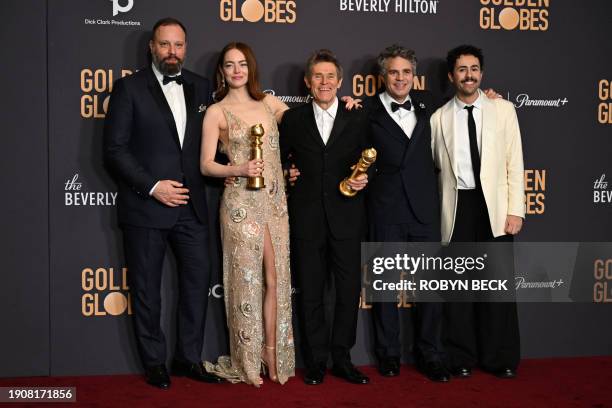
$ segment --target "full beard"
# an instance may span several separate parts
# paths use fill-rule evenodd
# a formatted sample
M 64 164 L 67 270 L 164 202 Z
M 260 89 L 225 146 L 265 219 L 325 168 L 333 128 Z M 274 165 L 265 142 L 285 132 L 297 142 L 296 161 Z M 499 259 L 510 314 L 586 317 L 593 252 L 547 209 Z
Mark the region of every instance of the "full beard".
M 182 70 L 183 61 L 176 57 L 172 57 L 178 61 L 176 62 L 167 62 L 168 57 L 160 61 L 155 57 L 154 60 L 156 66 L 160 72 L 164 75 L 172 76 L 177 74 Z

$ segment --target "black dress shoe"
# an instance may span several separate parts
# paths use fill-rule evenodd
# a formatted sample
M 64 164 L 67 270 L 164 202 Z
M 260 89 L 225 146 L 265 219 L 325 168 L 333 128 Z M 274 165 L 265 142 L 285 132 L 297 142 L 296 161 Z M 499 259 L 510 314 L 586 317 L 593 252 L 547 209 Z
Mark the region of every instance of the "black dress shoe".
M 436 382 L 446 382 L 450 381 L 451 375 L 441 362 L 435 361 L 425 362 L 420 368 L 420 370 L 429 380 Z
M 463 378 L 467 378 L 471 377 L 471 369 L 467 367 L 457 367 L 452 369 L 451 368 L 450 372 L 453 377 Z
M 353 384 L 369 384 L 369 378 L 356 369 L 349 361 L 341 365 L 335 365 L 332 369 L 332 374 L 337 377 L 342 378 Z
M 318 385 L 322 383 L 324 379 L 325 373 L 325 367 L 316 366 L 314 367 L 310 367 L 306 369 L 304 377 L 304 383 L 308 385 Z
M 509 368 L 502 368 L 502 369 L 495 371 L 492 372 L 496 377 L 504 379 L 511 379 L 516 377 L 516 370 Z
M 387 377 L 391 377 L 399 375 L 400 367 L 400 363 L 399 358 L 395 357 L 387 357 L 381 359 L 378 367 L 379 373 L 383 376 Z
M 183 376 L 199 381 L 207 383 L 221 383 L 223 379 L 213 374 L 207 372 L 204 367 L 203 363 L 186 363 L 175 360 L 172 365 L 172 374 L 176 376 Z
M 145 369 L 145 374 L 146 382 L 151 385 L 161 389 L 167 389 L 170 387 L 171 381 L 166 368 L 165 365 L 159 365 L 157 366 L 153 366 Z

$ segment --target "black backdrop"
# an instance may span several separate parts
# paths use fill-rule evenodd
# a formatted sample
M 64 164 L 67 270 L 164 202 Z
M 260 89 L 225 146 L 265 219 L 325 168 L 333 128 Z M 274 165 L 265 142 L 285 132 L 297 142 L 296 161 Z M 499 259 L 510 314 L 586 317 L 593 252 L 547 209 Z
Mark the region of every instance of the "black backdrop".
M 102 166 L 101 141 L 105 102 L 114 80 L 147 64 L 146 51 L 150 28 L 157 19 L 170 14 L 182 20 L 189 29 L 187 67 L 211 78 L 217 53 L 230 40 L 249 42 L 259 59 L 263 87 L 290 102 L 304 100 L 303 64 L 312 50 L 325 47 L 335 51 L 346 68 L 342 94 L 360 97 L 375 91 L 374 58 L 384 46 L 398 42 L 415 49 L 419 58 L 417 85 L 444 97 L 450 95 L 442 62 L 447 49 L 465 42 L 483 47 L 486 59 L 484 87 L 493 87 L 517 105 L 524 146 L 527 189 L 527 219 L 521 241 L 610 241 L 612 203 L 607 202 L 608 177 L 612 177 L 609 155 L 612 150 L 612 105 L 610 44 L 612 21 L 612 3 L 606 0 L 580 2 L 569 0 L 426 0 L 354 1 L 346 0 L 177 0 L 171 3 L 159 0 L 66 0 L 24 1 L 6 0 L 0 6 L 5 21 L 0 27 L 3 46 L 1 123 L 3 128 L 1 174 L 4 193 L 1 202 L 4 265 L 0 289 L 0 376 L 122 373 L 139 371 L 126 304 L 129 294 L 123 283 L 124 264 L 114 208 L 116 187 Z M 523 356 L 530 357 L 595 355 L 612 353 L 611 307 L 595 303 L 520 304 Z M 226 349 L 219 268 L 213 289 L 204 356 L 211 359 Z M 364 304 L 353 359 L 358 364 L 372 363 L 369 312 Z M 174 260 L 168 257 L 164 292 L 167 300 L 164 322 L 170 333 L 175 302 Z M 586 259 L 582 273 L 593 275 L 593 259 Z

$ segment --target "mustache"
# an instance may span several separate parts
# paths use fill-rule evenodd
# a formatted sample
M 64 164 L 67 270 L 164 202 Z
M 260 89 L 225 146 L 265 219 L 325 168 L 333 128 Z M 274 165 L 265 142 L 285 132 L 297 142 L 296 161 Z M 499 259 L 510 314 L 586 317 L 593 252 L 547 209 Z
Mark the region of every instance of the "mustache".
M 461 81 L 461 83 L 465 83 L 469 81 L 477 82 L 477 80 L 475 78 L 471 77 L 467 77 L 467 78 Z
M 166 62 L 171 59 L 174 59 L 180 63 L 182 62 L 182 60 L 176 56 L 172 55 L 171 56 L 165 57 L 162 61 L 162 62 Z

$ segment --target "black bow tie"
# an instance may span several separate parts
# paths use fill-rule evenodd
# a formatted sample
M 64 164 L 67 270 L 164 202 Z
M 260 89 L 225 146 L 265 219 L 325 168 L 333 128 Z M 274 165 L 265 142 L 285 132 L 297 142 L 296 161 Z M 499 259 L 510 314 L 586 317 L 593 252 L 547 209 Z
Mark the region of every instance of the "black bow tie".
M 408 100 L 401 104 L 395 102 L 391 102 L 391 108 L 392 112 L 396 112 L 398 109 L 402 108 L 408 111 L 411 111 L 412 107 L 411 101 L 409 100 Z
M 172 76 L 172 77 L 164 75 L 162 83 L 165 85 L 173 81 L 174 81 L 179 85 L 183 85 L 184 81 L 183 76 L 181 75 Z

